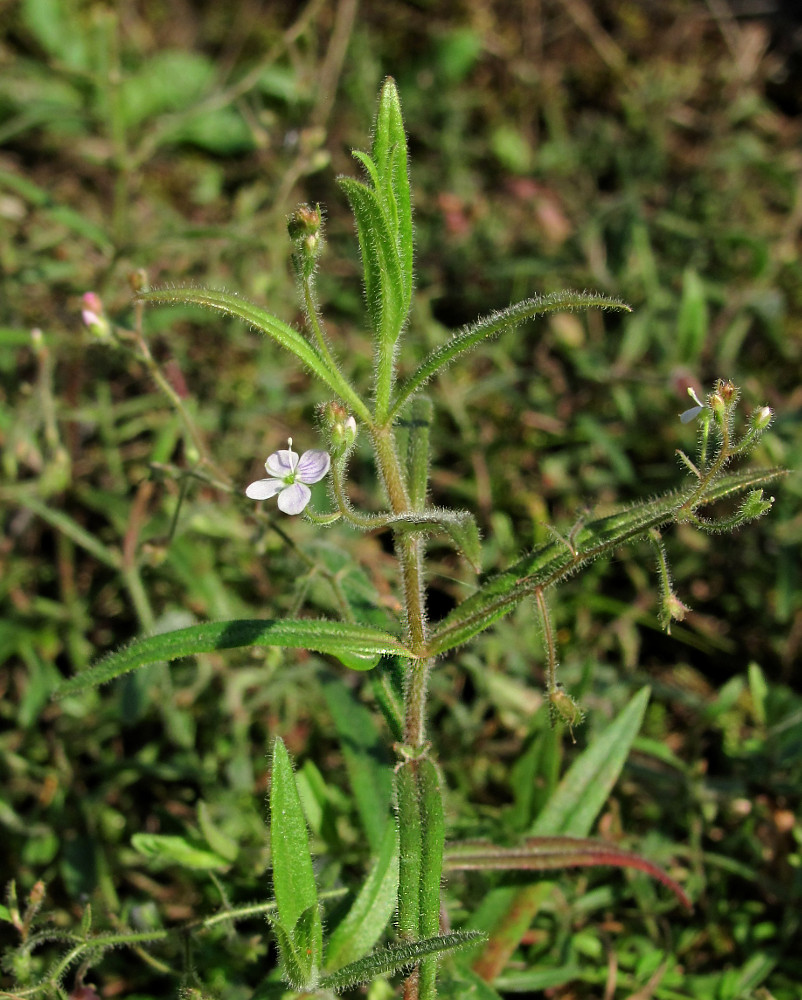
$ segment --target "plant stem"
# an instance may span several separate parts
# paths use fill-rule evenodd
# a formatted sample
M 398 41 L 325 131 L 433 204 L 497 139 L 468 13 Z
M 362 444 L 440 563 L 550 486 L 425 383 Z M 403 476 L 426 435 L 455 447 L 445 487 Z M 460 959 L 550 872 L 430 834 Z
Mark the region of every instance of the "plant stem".
M 439 893 L 422 893 L 421 867 L 423 859 L 423 841 L 429 843 L 426 867 L 439 872 L 442 861 L 442 844 L 437 858 L 432 856 L 431 801 L 425 817 L 421 815 L 421 794 L 423 790 L 419 768 L 418 757 L 426 756 L 425 717 L 428 674 L 432 660 L 425 655 L 428 640 L 424 588 L 424 547 L 422 538 L 400 526 L 395 529 L 395 547 L 401 573 L 408 645 L 420 657 L 410 662 L 404 698 L 403 743 L 408 758 L 401 765 L 396 781 L 406 788 L 406 794 L 398 797 L 398 819 L 401 836 L 407 840 L 407 858 L 402 856 L 399 887 L 399 912 L 405 914 L 407 936 L 413 936 L 416 922 L 422 919 L 427 927 L 436 926 L 439 913 Z M 393 429 L 390 424 L 373 424 L 371 431 L 379 468 L 393 513 L 402 514 L 411 509 L 410 495 L 398 455 Z M 421 965 L 414 968 L 403 983 L 403 1000 L 420 1000 L 424 996 L 429 1000 L 435 997 L 436 966 L 428 962 L 423 992 L 421 992 Z M 425 496 L 425 484 L 419 484 L 416 493 Z M 441 804 L 438 815 L 443 816 Z

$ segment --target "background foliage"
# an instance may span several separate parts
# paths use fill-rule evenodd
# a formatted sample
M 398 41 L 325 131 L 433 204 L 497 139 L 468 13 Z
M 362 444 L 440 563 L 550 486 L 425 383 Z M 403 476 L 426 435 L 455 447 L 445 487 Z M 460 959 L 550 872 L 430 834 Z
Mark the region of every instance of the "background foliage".
M 44 926 L 74 926 L 90 900 L 99 926 L 164 926 L 268 894 L 264 804 L 270 739 L 281 735 L 297 762 L 324 887 L 358 876 L 365 866 L 354 760 L 343 755 L 337 733 L 359 727 L 374 752 L 391 738 L 372 723 L 362 679 L 310 654 L 210 654 L 172 668 L 152 667 L 96 694 L 50 704 L 52 684 L 135 634 L 210 619 L 331 611 L 327 574 L 393 604 L 395 581 L 383 537 L 328 531 L 254 510 L 239 494 L 279 442 L 305 428 L 301 448 L 314 446 L 315 392 L 307 378 L 241 325 L 192 311 L 151 309 L 145 317 L 152 353 L 202 430 L 229 491 L 179 477 L 188 457 L 180 421 L 141 363 L 92 339 L 80 324 L 81 293 L 97 290 L 115 321 L 132 322 L 129 275 L 144 267 L 151 283 L 190 282 L 235 290 L 298 322 L 284 218 L 302 199 L 326 206 L 328 245 L 317 284 L 333 336 L 356 372 L 368 369 L 352 219 L 334 182 L 364 138 L 381 78 L 396 76 L 409 128 L 417 242 L 417 307 L 403 360 L 409 365 L 463 322 L 530 293 L 588 287 L 629 300 L 632 315 L 556 315 L 488 348 L 468 366 L 445 374 L 435 391 L 433 498 L 476 510 L 497 567 L 546 535 L 545 520 L 568 528 L 586 504 L 650 496 L 677 481 L 673 450 L 693 443 L 675 414 L 688 405 L 684 387 L 732 377 L 751 406 L 767 402 L 779 415 L 758 459 L 798 470 L 802 317 L 800 124 L 788 22 L 742 17 L 724 3 L 493 3 L 125 4 L 116 9 L 93 0 L 21 0 L 0 10 L 0 427 L 4 532 L 2 544 L 2 883 L 16 877 L 21 899 L 45 880 Z M 578 997 L 742 998 L 799 996 L 801 713 L 798 673 L 801 634 L 799 473 L 779 485 L 773 515 L 729 542 L 683 529 L 667 540 L 679 591 L 694 612 L 666 638 L 659 629 L 651 552 L 632 548 L 561 589 L 553 605 L 562 647 L 562 679 L 589 712 L 580 747 L 647 682 L 654 689 L 644 731 L 599 831 L 673 866 L 697 904 L 693 916 L 677 918 L 665 895 L 641 877 L 582 872 L 558 879 L 501 990 Z M 540 805 L 531 781 L 547 745 L 535 614 L 524 607 L 436 671 L 431 736 L 445 767 L 451 830 L 522 830 Z M 272 962 L 263 917 L 233 933 L 223 925 L 207 932 L 203 956 L 205 988 L 251 998 Z M 88 977 L 105 996 L 174 994 L 180 947 L 165 943 L 150 963 L 130 952 L 111 953 Z M 439 618 L 471 582 L 445 546 L 437 557 L 430 607 Z M 459 922 L 481 899 L 486 881 L 466 875 L 448 883 L 452 919 Z M 355 456 L 355 500 L 379 502 L 372 467 Z M 45 948 L 27 960 L 41 972 Z

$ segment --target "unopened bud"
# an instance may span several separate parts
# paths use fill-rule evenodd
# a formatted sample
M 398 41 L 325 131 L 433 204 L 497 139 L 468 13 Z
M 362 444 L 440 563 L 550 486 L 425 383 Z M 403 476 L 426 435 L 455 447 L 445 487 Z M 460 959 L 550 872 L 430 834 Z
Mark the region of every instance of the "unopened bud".
M 752 413 L 750 421 L 753 431 L 764 431 L 769 425 L 773 415 L 769 407 L 764 405 Z
M 34 885 L 31 890 L 28 898 L 29 906 L 36 908 L 40 906 L 44 898 L 45 892 L 45 883 L 39 879 Z
M 342 405 L 336 402 L 330 402 L 323 407 L 323 415 L 331 450 L 334 457 L 342 457 L 355 442 L 357 434 L 357 427 L 355 419 Z
M 307 240 L 311 237 L 318 237 L 321 229 L 322 221 L 321 212 L 319 206 L 312 207 L 306 204 L 300 206 L 288 218 L 287 226 L 290 237 L 293 241 Z
M 719 380 L 716 386 L 716 390 L 720 395 L 727 407 L 737 400 L 738 391 L 736 386 L 730 380 Z
M 135 293 L 137 293 L 147 289 L 148 283 L 147 271 L 143 268 L 138 268 L 129 274 L 128 280 L 130 286 Z
M 111 328 L 108 320 L 105 315 L 103 304 L 95 292 L 86 292 L 82 298 L 83 305 L 82 314 L 82 321 L 89 331 L 100 340 L 108 340 L 111 333 Z
M 561 683 L 557 682 L 555 686 L 547 692 L 549 702 L 551 722 L 553 726 L 559 720 L 567 724 L 574 743 L 573 726 L 581 724 L 584 718 L 584 713 L 579 705 L 565 689 Z
M 764 515 L 773 505 L 775 499 L 772 495 L 765 500 L 763 490 L 754 490 L 749 493 L 741 505 L 739 512 L 741 523 L 751 520 L 754 520 Z
M 323 243 L 321 234 L 322 218 L 319 206 L 301 205 L 288 219 L 288 232 L 295 245 L 295 249 L 293 253 L 293 263 L 299 278 L 305 281 L 309 280 L 312 276 L 317 258 L 321 252 Z

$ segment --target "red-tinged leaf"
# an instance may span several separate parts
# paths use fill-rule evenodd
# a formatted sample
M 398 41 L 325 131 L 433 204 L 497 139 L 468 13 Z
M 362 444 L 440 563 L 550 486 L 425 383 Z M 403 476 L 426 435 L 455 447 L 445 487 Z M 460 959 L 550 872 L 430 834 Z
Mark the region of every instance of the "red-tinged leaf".
M 685 908 L 692 911 L 692 903 L 682 887 L 660 867 L 637 853 L 600 840 L 585 838 L 563 837 L 537 837 L 527 839 L 522 847 L 502 848 L 489 843 L 464 843 L 448 846 L 444 862 L 448 870 L 520 870 L 543 871 L 575 867 L 607 866 L 632 868 L 645 872 L 670 889 Z

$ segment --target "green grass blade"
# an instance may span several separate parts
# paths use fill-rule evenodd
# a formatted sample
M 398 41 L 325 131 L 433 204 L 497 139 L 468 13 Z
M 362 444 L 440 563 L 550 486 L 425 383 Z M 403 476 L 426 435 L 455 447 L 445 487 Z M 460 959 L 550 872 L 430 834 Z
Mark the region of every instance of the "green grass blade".
M 451 339 L 428 355 L 413 374 L 399 387 L 392 402 L 390 414 L 391 419 L 396 417 L 407 400 L 433 376 L 460 356 L 473 349 L 484 340 L 492 338 L 512 329 L 525 320 L 550 312 L 562 312 L 585 308 L 598 308 L 630 311 L 630 307 L 622 301 L 594 293 L 567 291 L 560 291 L 549 295 L 533 297 L 487 316 L 455 333 Z
M 293 354 L 314 374 L 331 389 L 364 421 L 370 422 L 370 412 L 365 404 L 339 371 L 331 368 L 318 352 L 298 331 L 267 311 L 230 293 L 210 289 L 185 287 L 170 289 L 156 289 L 139 293 L 136 297 L 137 301 L 169 303 L 190 303 L 215 310 L 239 319 L 268 336 Z
M 586 837 L 609 795 L 622 770 L 632 745 L 640 729 L 650 694 L 650 688 L 642 688 L 630 701 L 611 724 L 589 746 L 571 766 L 529 831 L 532 836 L 562 836 Z
M 647 687 L 634 696 L 620 714 L 571 766 L 530 830 L 532 836 L 563 836 L 586 837 L 609 795 L 622 770 L 632 744 L 640 728 L 650 692 Z M 489 913 L 493 911 L 493 896 L 497 897 L 501 913 L 494 921 L 487 944 L 473 965 L 474 971 L 490 982 L 500 973 L 519 944 L 548 888 L 543 882 L 536 882 L 515 892 L 507 887 L 494 889 L 485 904 Z
M 362 655 L 369 658 L 382 653 L 393 653 L 407 656 L 411 655 L 398 640 L 386 633 L 372 627 L 326 620 L 279 620 L 244 619 L 240 620 L 206 623 L 171 632 L 136 640 L 120 650 L 110 654 L 88 669 L 61 684 L 54 694 L 54 698 L 61 698 L 107 682 L 146 664 L 224 649 L 248 646 L 272 646 L 305 649 L 337 656 L 339 652 Z

